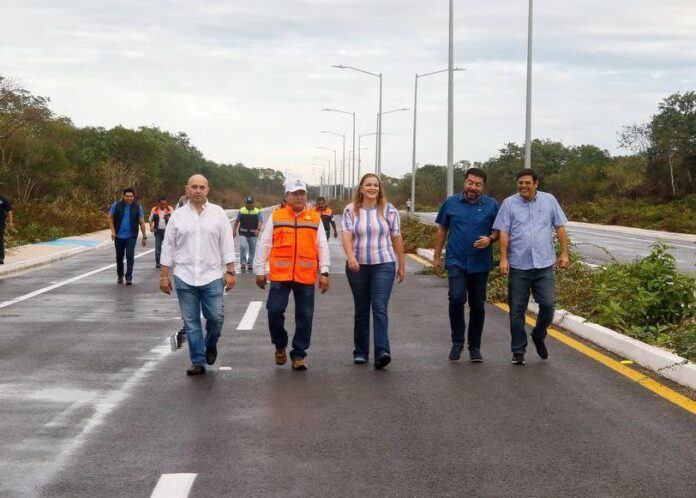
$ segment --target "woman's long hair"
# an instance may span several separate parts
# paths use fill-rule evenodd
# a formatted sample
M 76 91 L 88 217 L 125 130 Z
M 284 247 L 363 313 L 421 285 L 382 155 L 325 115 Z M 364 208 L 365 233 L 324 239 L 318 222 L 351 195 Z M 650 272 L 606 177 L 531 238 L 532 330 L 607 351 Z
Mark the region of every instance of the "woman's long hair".
M 355 214 L 357 217 L 363 204 L 363 195 L 360 190 L 365 182 L 368 178 L 376 178 L 379 186 L 379 192 L 377 200 L 377 207 L 380 216 L 384 216 L 387 202 L 386 195 L 382 182 L 378 175 L 371 173 L 366 173 L 361 179 L 359 184 L 354 193 L 353 200 L 353 206 Z

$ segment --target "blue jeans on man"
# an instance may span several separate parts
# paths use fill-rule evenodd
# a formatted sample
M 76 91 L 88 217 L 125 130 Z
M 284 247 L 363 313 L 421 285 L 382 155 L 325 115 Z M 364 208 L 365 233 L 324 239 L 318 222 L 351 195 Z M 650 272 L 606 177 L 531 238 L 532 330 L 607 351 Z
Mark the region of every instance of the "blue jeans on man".
M 396 274 L 396 266 L 394 262 L 376 264 L 361 264 L 358 272 L 353 272 L 346 266 L 347 278 L 353 294 L 355 310 L 354 321 L 354 357 L 368 358 L 370 348 L 369 341 L 370 309 L 372 309 L 374 336 L 374 346 L 375 358 L 379 358 L 382 353 L 390 353 L 390 347 L 388 335 L 388 305 Z
M 159 268 L 160 263 L 161 249 L 165 234 L 165 230 L 156 229 L 154 232 L 155 244 L 155 256 L 156 264 Z
M 252 265 L 254 257 L 257 244 L 257 236 L 250 236 L 240 235 L 240 264 Z
M 215 348 L 221 335 L 224 319 L 224 304 L 223 300 L 224 284 L 223 279 L 217 279 L 203 286 L 191 286 L 178 277 L 174 276 L 175 286 L 189 346 L 190 359 L 192 364 L 206 365 L 206 358 L 205 354 L 206 348 Z M 202 330 L 201 313 L 205 319 L 206 334 L 204 339 Z
M 117 275 L 119 279 L 124 277 L 124 265 L 123 261 L 125 253 L 126 263 L 125 278 L 127 282 L 131 282 L 133 274 L 135 245 L 137 241 L 137 236 L 124 239 L 116 237 L 114 240 L 116 255 Z
M 469 273 L 456 266 L 447 267 L 449 283 L 449 315 L 452 343 L 464 345 L 466 324 L 465 320 L 464 307 L 468 299 L 469 309 L 468 346 L 469 350 L 479 350 L 481 346 L 481 340 L 485 317 L 485 310 L 486 290 L 489 271 Z
M 525 328 L 525 315 L 527 308 L 530 294 L 530 290 L 539 307 L 539 311 L 536 323 L 532 331 L 532 338 L 538 340 L 544 340 L 547 334 L 547 329 L 552 322 L 554 314 L 556 297 L 555 296 L 554 269 L 552 265 L 546 268 L 523 270 L 510 268 L 508 283 L 508 300 L 510 311 L 511 349 L 513 353 L 525 353 L 527 345 L 527 338 Z
M 311 284 L 305 284 L 294 282 L 285 282 L 271 281 L 267 302 L 267 307 L 270 334 L 272 343 L 278 348 L 286 348 L 288 344 L 288 334 L 285 328 L 285 312 L 288 305 L 290 292 L 293 293 L 295 304 L 295 332 L 292 342 L 291 359 L 307 357 L 306 351 L 309 347 L 311 338 L 314 307 L 315 286 Z

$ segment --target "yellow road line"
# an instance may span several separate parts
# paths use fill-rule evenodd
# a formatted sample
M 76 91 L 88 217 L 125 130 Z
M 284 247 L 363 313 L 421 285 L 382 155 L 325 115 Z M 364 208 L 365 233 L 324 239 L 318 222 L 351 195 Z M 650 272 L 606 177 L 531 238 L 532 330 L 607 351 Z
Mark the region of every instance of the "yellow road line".
M 408 253 L 407 254 L 407 255 L 419 263 L 423 265 L 428 267 L 432 266 L 432 263 L 421 257 L 414 254 Z
M 552 328 L 548 328 L 548 334 L 559 341 L 619 373 L 665 399 L 696 415 L 696 401 L 693 400 L 663 385 L 651 378 L 589 347 L 561 332 Z M 495 305 L 504 311 L 509 312 L 509 308 L 506 304 L 498 303 Z M 534 327 L 536 322 L 530 317 L 526 315 L 526 322 Z

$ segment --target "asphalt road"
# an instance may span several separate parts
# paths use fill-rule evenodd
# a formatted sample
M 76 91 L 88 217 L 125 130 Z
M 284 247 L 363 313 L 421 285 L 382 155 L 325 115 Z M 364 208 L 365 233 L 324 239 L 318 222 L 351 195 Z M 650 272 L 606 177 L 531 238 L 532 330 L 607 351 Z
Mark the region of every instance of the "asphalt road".
M 415 273 L 419 266 L 409 261 L 407 281 L 395 287 L 391 303 L 392 364 L 384 371 L 352 364 L 352 304 L 339 243 L 332 239 L 332 289 L 325 295 L 317 295 L 313 340 L 306 373 L 275 366 L 263 309 L 248 330 L 236 330 L 253 302 L 265 302 L 266 292 L 255 287 L 252 274 L 239 275 L 237 287 L 225 297 L 226 320 L 217 363 L 204 377 L 187 378 L 188 351 L 170 352 L 165 340 L 181 326 L 176 299 L 158 292 L 158 275 L 151 252 L 137 259 L 133 287 L 116 286 L 114 269 L 107 269 L 18 302 L 19 297 L 112 263 L 112 250 L 100 250 L 0 280 L 0 497 L 137 497 L 158 496 L 361 497 L 365 496 L 610 497 L 696 497 L 696 417 L 555 340 L 549 340 L 550 359 L 542 362 L 530 351 L 525 367 L 510 364 L 507 314 L 489 306 L 483 344 L 484 364 L 450 363 L 446 281 Z
M 650 246 L 657 240 L 654 236 L 639 234 L 618 233 L 614 231 L 605 229 L 602 225 L 594 225 L 590 227 L 568 227 L 568 233 L 575 248 L 586 262 L 596 264 L 603 264 L 615 259 L 622 262 L 631 261 L 646 256 L 650 253 Z M 668 237 L 663 240 L 672 247 L 671 253 L 675 258 L 680 271 L 696 275 L 696 243 L 684 241 L 673 237 Z M 425 222 L 434 223 L 437 213 L 416 213 Z

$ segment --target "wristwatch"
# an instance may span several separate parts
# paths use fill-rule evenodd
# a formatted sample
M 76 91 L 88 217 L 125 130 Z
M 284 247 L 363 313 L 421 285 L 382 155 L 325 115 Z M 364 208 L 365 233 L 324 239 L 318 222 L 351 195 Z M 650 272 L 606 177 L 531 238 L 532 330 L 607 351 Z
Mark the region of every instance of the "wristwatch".
M 320 276 L 328 278 L 329 277 L 329 273 L 328 272 L 324 272 L 320 274 L 322 275 Z

